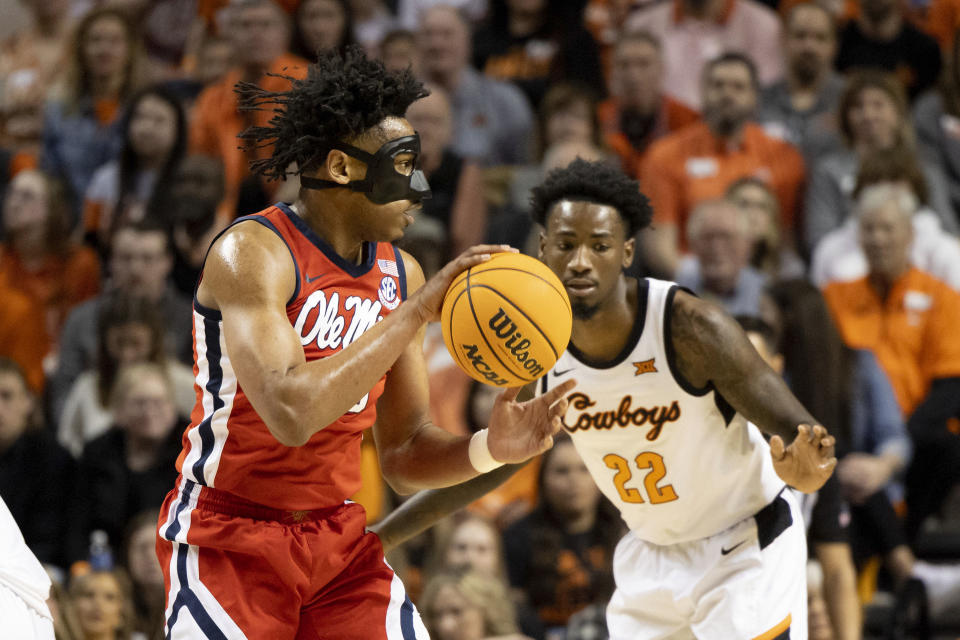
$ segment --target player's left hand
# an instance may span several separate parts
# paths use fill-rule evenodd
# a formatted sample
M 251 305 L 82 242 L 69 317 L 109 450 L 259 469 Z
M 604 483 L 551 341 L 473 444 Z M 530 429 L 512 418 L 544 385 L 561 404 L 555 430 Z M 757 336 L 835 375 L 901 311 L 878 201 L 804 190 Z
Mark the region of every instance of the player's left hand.
M 770 449 L 775 470 L 781 479 L 790 486 L 804 493 L 812 493 L 818 490 L 829 478 L 837 462 L 834 452 L 835 440 L 822 425 L 811 426 L 802 424 L 797 427 L 797 435 L 791 444 L 785 447 L 781 436 L 773 436 L 770 441 Z
M 568 403 L 566 397 L 576 384 L 574 380 L 569 380 L 541 396 L 525 402 L 517 402 L 516 399 L 522 387 L 511 388 L 506 390 L 496 399 L 488 426 L 489 432 L 487 443 L 491 454 L 496 461 L 507 463 L 517 463 L 522 462 L 551 448 L 553 444 L 553 436 L 561 427 L 561 418 L 566 411 Z

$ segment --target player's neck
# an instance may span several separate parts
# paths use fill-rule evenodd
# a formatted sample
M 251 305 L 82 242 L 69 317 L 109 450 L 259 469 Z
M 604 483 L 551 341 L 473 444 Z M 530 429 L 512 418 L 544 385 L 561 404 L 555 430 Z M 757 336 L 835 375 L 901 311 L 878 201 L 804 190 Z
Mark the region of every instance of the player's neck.
M 344 224 L 344 216 L 338 213 L 335 205 L 323 204 L 314 201 L 309 207 L 301 198 L 291 205 L 292 210 L 309 226 L 311 230 L 326 242 L 340 256 L 351 263 L 359 264 L 363 256 L 363 240 L 356 231 Z
M 579 351 L 592 360 L 611 360 L 621 353 L 632 333 L 637 313 L 637 279 L 621 276 L 616 289 L 609 302 L 600 307 L 590 319 L 574 318 L 572 330 L 571 342 Z

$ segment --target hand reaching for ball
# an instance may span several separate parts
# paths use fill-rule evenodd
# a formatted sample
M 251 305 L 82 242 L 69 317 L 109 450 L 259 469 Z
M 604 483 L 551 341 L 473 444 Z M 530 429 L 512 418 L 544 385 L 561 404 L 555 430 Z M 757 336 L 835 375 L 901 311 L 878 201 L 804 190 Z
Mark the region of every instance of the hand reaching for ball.
M 492 254 L 506 252 L 517 253 L 518 250 L 507 245 L 477 245 L 468 249 L 446 265 L 436 274 L 432 277 L 415 293 L 410 297 L 410 301 L 416 304 L 421 322 L 425 323 L 439 320 L 444 297 L 451 284 L 458 275 L 470 268 L 489 260 Z
M 520 463 L 551 448 L 553 444 L 553 435 L 559 431 L 562 426 L 561 419 L 567 409 L 568 403 L 566 396 L 575 386 L 575 380 L 568 380 L 543 395 L 525 402 L 517 402 L 516 398 L 522 387 L 515 387 L 505 390 L 495 402 L 488 427 L 489 431 L 487 442 L 490 453 L 496 461 L 507 463 Z

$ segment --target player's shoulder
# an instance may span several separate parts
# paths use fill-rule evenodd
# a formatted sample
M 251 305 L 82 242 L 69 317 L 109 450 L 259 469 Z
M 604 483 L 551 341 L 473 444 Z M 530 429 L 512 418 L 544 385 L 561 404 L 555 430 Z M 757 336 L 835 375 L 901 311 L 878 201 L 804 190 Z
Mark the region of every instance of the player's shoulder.
M 277 278 L 285 278 L 288 273 L 291 278 L 295 278 L 293 261 L 290 250 L 285 241 L 276 231 L 254 219 L 241 219 L 227 228 L 213 242 L 204 264 L 204 280 L 217 280 L 224 279 L 237 281 L 234 283 L 273 281 Z

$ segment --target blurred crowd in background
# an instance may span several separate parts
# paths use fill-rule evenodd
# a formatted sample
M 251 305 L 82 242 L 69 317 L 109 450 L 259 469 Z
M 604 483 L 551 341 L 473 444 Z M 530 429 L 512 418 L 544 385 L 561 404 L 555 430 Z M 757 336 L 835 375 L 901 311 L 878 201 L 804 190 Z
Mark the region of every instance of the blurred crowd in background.
M 671 279 L 728 308 L 810 411 L 837 436 L 840 461 L 831 483 L 805 501 L 809 517 L 811 638 L 923 637 L 960 623 L 960 130 L 960 0 L 263 0 L 19 0 L 5 0 L 0 13 L 0 334 L 0 490 L 30 546 L 52 575 L 58 638 L 91 640 L 162 637 L 164 593 L 153 542 L 158 508 L 175 481 L 180 439 L 194 403 L 191 296 L 210 240 L 236 217 L 297 196 L 295 166 L 286 182 L 262 182 L 247 165 L 270 150 L 240 145 L 239 131 L 267 121 L 271 113 L 238 110 L 233 85 L 246 80 L 280 91 L 323 49 L 358 45 L 392 69 L 411 68 L 432 92 L 407 112 L 422 141 L 422 164 L 434 194 L 399 244 L 418 258 L 428 276 L 461 250 L 482 241 L 508 243 L 536 256 L 539 234 L 527 214 L 529 191 L 549 171 L 580 157 L 621 167 L 653 202 L 655 222 L 638 236 L 638 256 L 629 274 Z M 437 640 L 607 638 L 602 612 L 612 590 L 611 557 L 624 525 L 597 489 L 568 439 L 562 440 L 500 488 L 396 551 L 391 558 Z M 434 326 L 423 345 L 429 368 L 434 422 L 457 434 L 483 427 L 497 390 L 473 382 L 456 367 Z M 402 501 L 381 481 L 372 439 L 365 439 L 363 503 L 374 523 Z

